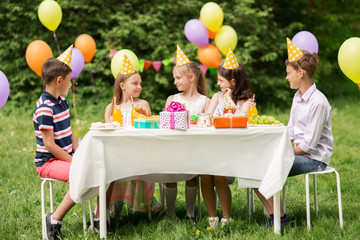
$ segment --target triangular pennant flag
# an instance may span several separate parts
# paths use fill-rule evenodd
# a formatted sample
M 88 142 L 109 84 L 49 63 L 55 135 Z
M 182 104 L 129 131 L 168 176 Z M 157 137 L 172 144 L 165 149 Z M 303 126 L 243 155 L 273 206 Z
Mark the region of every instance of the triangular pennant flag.
M 288 38 L 287 39 L 287 44 L 288 58 L 289 62 L 292 62 L 298 60 L 303 56 L 303 52 Z
M 144 71 L 144 59 L 140 59 L 139 62 L 139 71 L 142 72 Z
M 172 60 L 170 59 L 166 59 L 162 61 L 162 64 L 165 66 L 169 66 L 172 62 Z
M 122 64 L 120 73 L 126 75 L 126 74 L 130 74 L 135 72 L 134 68 L 129 59 L 126 55 L 124 55 L 123 62 L 123 64 Z
M 152 65 L 156 71 L 157 73 L 159 71 L 162 64 L 162 62 L 160 61 L 154 61 L 153 60 Z
M 172 60 L 175 65 L 176 63 L 176 57 L 174 57 L 170 59 Z
M 57 59 L 62 62 L 66 64 L 71 68 L 71 61 L 72 55 L 73 45 L 71 45 L 67 50 L 60 55 Z
M 204 65 L 200 64 L 199 67 L 204 73 L 205 75 L 208 69 L 208 67 Z
M 152 65 L 152 61 L 146 60 L 144 62 L 144 71 L 145 71 Z
M 189 58 L 188 58 L 180 48 L 178 44 L 177 47 L 177 51 L 176 62 L 176 66 L 180 66 L 186 64 L 190 62 Z
M 233 52 L 230 47 L 225 60 L 223 66 L 226 69 L 234 69 L 238 67 L 239 67 L 239 65 L 235 56 Z
M 114 49 L 112 50 L 111 51 L 108 56 L 110 58 L 112 58 L 117 52 L 118 51 Z

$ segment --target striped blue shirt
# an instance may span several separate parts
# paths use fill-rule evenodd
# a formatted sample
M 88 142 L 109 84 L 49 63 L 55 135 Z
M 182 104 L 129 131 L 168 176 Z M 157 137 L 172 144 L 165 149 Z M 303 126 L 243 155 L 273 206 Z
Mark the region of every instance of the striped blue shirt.
M 54 135 L 55 143 L 68 153 L 71 154 L 73 153 L 72 139 L 72 130 L 70 122 L 70 118 L 69 107 L 67 102 L 65 98 L 61 96 L 57 99 L 45 90 L 39 99 L 38 99 L 35 110 L 33 114 L 33 120 L 36 137 L 37 144 L 37 148 L 36 152 L 35 161 L 36 167 L 41 166 L 47 161 L 56 157 L 47 150 L 44 145 L 42 137 L 41 130 L 54 130 Z

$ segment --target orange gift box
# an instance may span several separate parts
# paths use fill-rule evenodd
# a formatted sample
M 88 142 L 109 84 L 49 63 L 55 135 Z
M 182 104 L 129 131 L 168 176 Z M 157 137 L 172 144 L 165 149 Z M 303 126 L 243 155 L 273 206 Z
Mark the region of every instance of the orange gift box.
M 213 122 L 215 128 L 246 128 L 247 126 L 247 117 L 245 116 L 223 116 L 219 117 L 214 117 Z

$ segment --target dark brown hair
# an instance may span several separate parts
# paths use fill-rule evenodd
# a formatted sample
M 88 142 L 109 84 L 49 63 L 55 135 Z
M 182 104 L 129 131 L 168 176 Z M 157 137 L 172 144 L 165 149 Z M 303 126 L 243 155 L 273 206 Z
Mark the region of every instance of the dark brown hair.
M 191 73 L 193 73 L 195 75 L 196 79 L 196 83 L 197 91 L 201 94 L 207 96 L 206 81 L 204 73 L 196 64 L 196 63 L 192 61 L 188 63 L 183 65 L 173 67 L 176 69 L 180 72 L 186 75 L 188 75 Z
M 310 53 L 309 51 L 303 50 L 302 50 L 304 55 L 298 60 L 291 62 L 287 59 L 284 64 L 292 66 L 295 70 L 299 70 L 300 68 L 306 71 L 306 75 L 307 74 L 309 78 L 313 78 L 318 64 L 319 58 L 317 54 L 315 53 Z
M 250 81 L 249 81 L 243 65 L 238 65 L 240 66 L 234 69 L 225 69 L 221 63 L 216 72 L 230 82 L 233 78 L 235 81 L 235 87 L 234 87 L 232 99 L 236 105 L 240 100 L 246 100 L 252 97 L 251 94 L 250 85 Z
M 59 76 L 63 77 L 65 80 L 65 78 L 68 74 L 72 72 L 71 68 L 66 64 L 55 58 L 50 58 L 45 61 L 45 62 L 42 67 L 42 74 L 43 84 L 46 85 L 50 84 L 53 80 Z

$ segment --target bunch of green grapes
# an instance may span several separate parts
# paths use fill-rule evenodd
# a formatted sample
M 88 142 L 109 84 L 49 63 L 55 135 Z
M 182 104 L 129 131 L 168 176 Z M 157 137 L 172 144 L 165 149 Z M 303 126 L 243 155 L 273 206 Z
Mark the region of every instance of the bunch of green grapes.
M 250 119 L 253 125 L 254 124 L 261 125 L 266 124 L 270 125 L 275 124 L 281 124 L 281 122 L 280 121 L 275 119 L 274 117 L 265 115 L 258 115 L 256 116 L 254 115 L 250 117 Z

